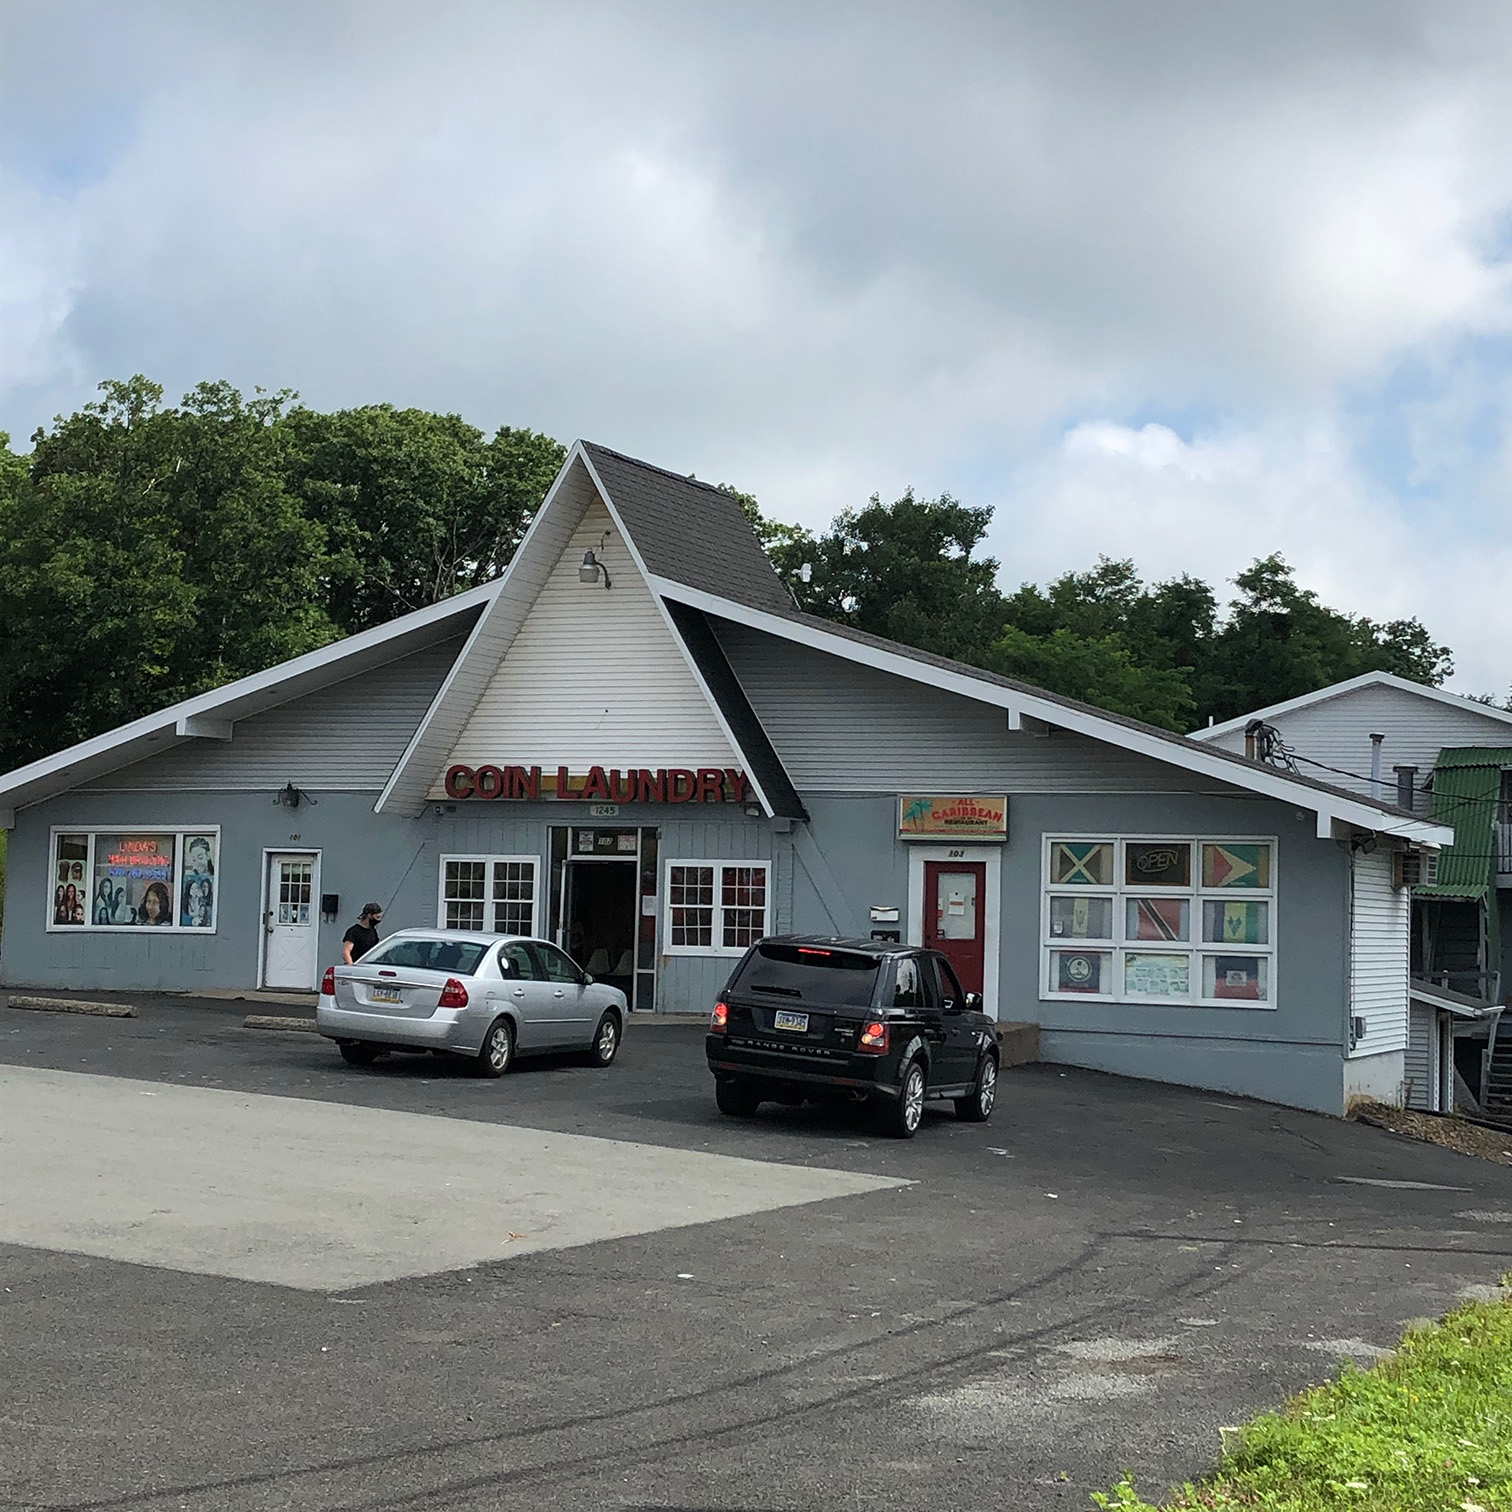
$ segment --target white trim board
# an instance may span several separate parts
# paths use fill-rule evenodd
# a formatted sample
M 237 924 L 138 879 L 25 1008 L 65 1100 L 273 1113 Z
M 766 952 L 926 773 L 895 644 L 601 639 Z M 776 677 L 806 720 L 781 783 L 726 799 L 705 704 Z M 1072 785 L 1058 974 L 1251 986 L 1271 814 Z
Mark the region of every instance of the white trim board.
M 1205 742 L 1242 729 L 1255 718 L 1267 721 L 1294 711 L 1326 702 L 1364 687 L 1381 686 L 1418 696 L 1428 700 L 1480 715 L 1512 726 L 1512 712 L 1481 704 L 1475 700 L 1412 681 L 1384 671 L 1373 671 L 1282 702 L 1253 711 L 1221 723 L 1192 731 L 1189 738 Z
M 650 585 L 659 594 L 732 621 L 870 667 L 963 696 L 1084 735 L 1316 814 L 1320 838 L 1327 838 L 1333 821 L 1376 833 L 1397 836 L 1431 848 L 1452 844 L 1453 828 L 1399 815 L 1369 802 L 1293 780 L 1288 774 L 1179 737 L 1169 737 L 1102 717 L 1093 710 L 1081 708 L 911 657 L 903 647 L 896 650 L 866 645 L 808 623 L 800 623 L 655 576 Z
M 985 864 L 983 1001 L 985 1011 L 994 1019 L 1003 1018 L 998 999 L 1000 970 L 1001 900 L 1001 844 L 983 844 L 929 845 L 914 841 L 908 844 L 908 873 L 907 944 L 923 947 L 926 862 L 973 864 Z

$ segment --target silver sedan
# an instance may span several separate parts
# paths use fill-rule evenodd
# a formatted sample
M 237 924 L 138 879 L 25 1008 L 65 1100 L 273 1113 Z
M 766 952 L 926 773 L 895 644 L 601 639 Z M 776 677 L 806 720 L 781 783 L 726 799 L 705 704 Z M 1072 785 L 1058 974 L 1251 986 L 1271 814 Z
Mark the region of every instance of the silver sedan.
M 444 930 L 405 930 L 391 936 L 356 963 L 326 969 L 316 1012 L 317 1031 L 335 1041 L 348 1064 L 366 1064 L 391 1049 L 446 1051 L 470 1059 L 481 1074 L 498 1078 L 510 1069 L 517 1055 L 580 1050 L 592 1066 L 607 1067 L 617 1054 L 627 1016 L 627 1000 L 620 990 L 595 981 L 554 944 L 538 939 Z

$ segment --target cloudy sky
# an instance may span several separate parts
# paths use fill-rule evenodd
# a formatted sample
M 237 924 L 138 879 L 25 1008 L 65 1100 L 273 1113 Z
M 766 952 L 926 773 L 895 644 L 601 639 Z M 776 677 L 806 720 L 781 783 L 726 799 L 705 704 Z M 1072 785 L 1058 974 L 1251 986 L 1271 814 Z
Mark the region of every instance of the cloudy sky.
M 1007 585 L 1130 554 L 1151 577 L 1191 570 L 1221 584 L 1256 556 L 1280 549 L 1327 601 L 1381 618 L 1418 613 L 1457 653 L 1456 689 L 1504 693 L 1512 679 L 1504 595 L 1512 577 L 1512 341 L 1512 8 L 1471 3 L 1066 4 L 624 3 L 129 3 L 9 0 L 0 13 L 0 425 L 22 443 L 36 425 L 87 400 L 100 379 L 146 372 L 176 395 L 202 377 L 293 389 L 318 408 L 388 400 L 590 439 L 757 493 L 771 515 L 817 524 L 873 493 L 948 492 L 997 509 L 991 542 Z

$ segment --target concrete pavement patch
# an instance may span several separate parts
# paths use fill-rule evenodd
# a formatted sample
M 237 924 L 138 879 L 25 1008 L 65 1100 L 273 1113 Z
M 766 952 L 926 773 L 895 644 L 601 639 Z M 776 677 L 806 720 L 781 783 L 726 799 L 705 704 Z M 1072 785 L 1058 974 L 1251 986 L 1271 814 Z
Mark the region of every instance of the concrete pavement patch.
M 316 1019 L 312 1017 L 264 1015 L 249 1015 L 243 1021 L 243 1027 L 262 1030 L 318 1033 Z
M 511 1126 L 86 1074 L 0 1066 L 0 1241 L 312 1290 L 341 1290 L 518 1256 L 908 1185 L 907 1181 Z

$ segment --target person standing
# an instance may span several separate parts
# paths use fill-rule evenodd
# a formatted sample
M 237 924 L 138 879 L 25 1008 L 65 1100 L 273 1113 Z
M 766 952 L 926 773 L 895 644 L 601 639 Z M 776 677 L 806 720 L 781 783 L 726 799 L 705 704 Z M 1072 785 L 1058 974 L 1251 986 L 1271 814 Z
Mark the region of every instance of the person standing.
M 343 964 L 353 964 L 376 947 L 379 941 L 377 925 L 382 920 L 382 906 L 375 902 L 370 902 L 364 905 L 359 921 L 348 929 L 343 938 Z

